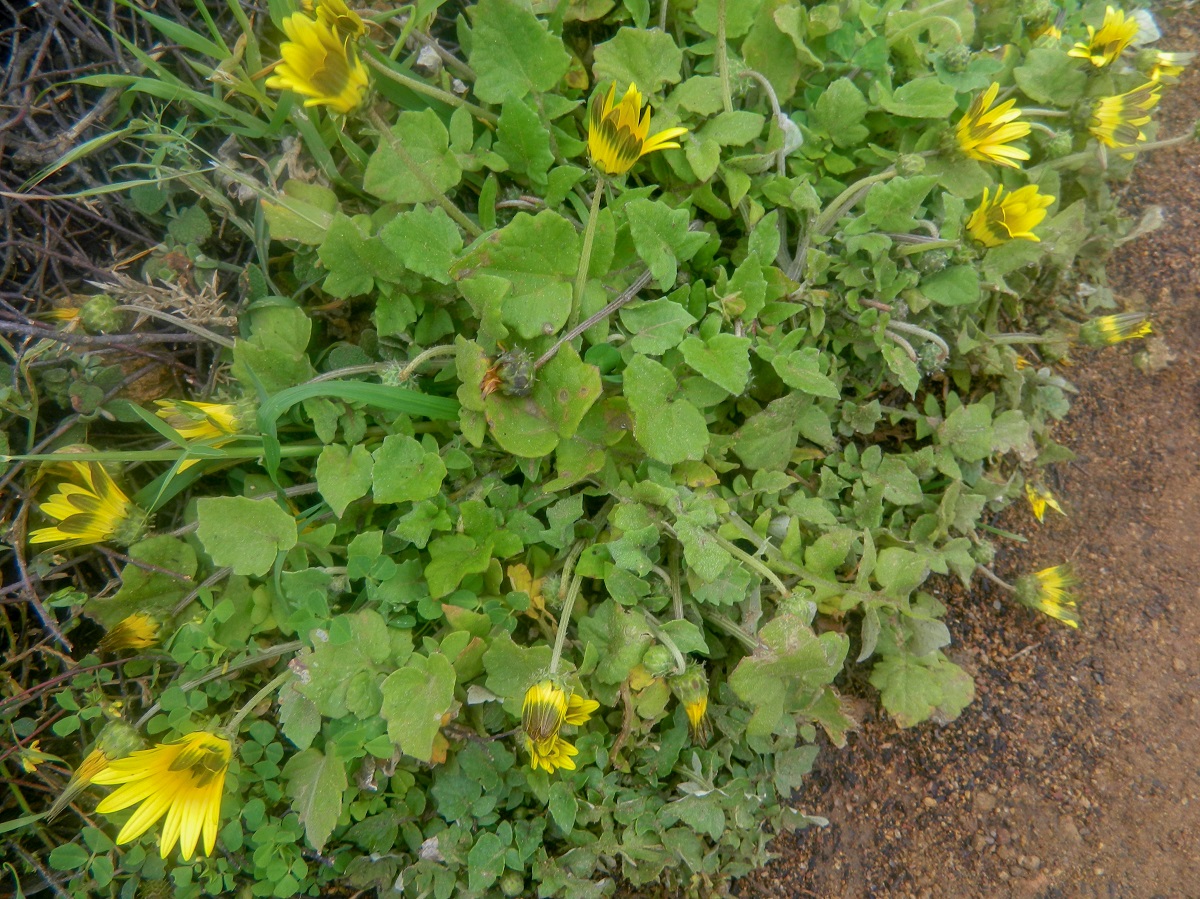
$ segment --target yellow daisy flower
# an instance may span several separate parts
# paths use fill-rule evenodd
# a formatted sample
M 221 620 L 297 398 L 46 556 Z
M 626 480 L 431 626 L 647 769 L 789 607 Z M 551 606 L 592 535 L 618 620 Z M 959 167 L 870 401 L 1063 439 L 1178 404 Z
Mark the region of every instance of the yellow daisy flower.
M 1088 60 L 1095 68 L 1103 67 L 1115 61 L 1138 33 L 1138 25 L 1135 19 L 1126 16 L 1125 12 L 1108 6 L 1101 26 L 1098 30 L 1088 25 L 1089 39 L 1085 42 L 1076 43 L 1067 54 L 1072 57 Z
M 1082 343 L 1092 347 L 1110 346 L 1131 339 L 1144 338 L 1153 332 L 1152 324 L 1146 313 L 1134 311 L 1102 316 L 1089 320 L 1080 327 L 1080 339 Z
M 233 749 L 227 738 L 203 732 L 197 732 L 111 762 L 93 777 L 93 783 L 122 785 L 98 804 L 96 811 L 102 814 L 110 814 L 140 803 L 139 807 L 122 827 L 116 839 L 117 844 L 130 842 L 145 833 L 162 817 L 166 816 L 160 843 L 160 856 L 166 859 L 178 841 L 183 861 L 190 859 L 202 833 L 204 838 L 204 854 L 211 854 L 215 845 L 224 781 Z
M 341 38 L 331 25 L 322 19 L 314 20 L 301 13 L 294 13 L 283 20 L 283 28 L 288 38 L 280 47 L 281 60 L 265 83 L 268 88 L 293 91 L 306 97 L 305 107 L 325 105 L 335 112 L 346 114 L 351 112 L 363 102 L 368 85 L 367 71 L 358 55 L 350 50 L 348 38 Z
M 1089 122 L 1089 131 L 1104 145 L 1115 148 L 1130 147 L 1147 139 L 1141 127 L 1151 122 L 1150 110 L 1156 106 L 1161 97 L 1162 85 L 1149 82 L 1123 94 L 1103 98 L 1098 101 Z
M 57 470 L 66 472 L 73 479 L 59 483 L 56 493 L 40 506 L 40 510 L 59 524 L 30 532 L 29 539 L 30 544 L 61 543 L 60 549 L 110 541 L 126 545 L 137 539 L 145 525 L 146 514 L 125 495 L 102 466 L 95 462 L 67 462 L 57 463 Z
M 1039 522 L 1043 522 L 1046 509 L 1050 508 L 1065 516 L 1066 514 L 1052 493 L 1044 486 L 1026 480 L 1025 487 L 1026 496 L 1035 517 Z
M 986 246 L 996 247 L 1012 239 L 1041 240 L 1032 231 L 1046 216 L 1048 207 L 1054 203 L 1056 197 L 1040 194 L 1036 185 L 1029 185 L 1004 196 L 1003 187 L 998 186 L 994 197 L 989 198 L 989 190 L 985 188 L 981 203 L 969 219 L 967 227 L 970 234 Z
M 158 641 L 159 624 L 151 615 L 144 613 L 136 613 L 125 618 L 105 634 L 97 646 L 97 651 L 101 653 L 110 653 L 125 649 L 144 649 L 153 645 Z
M 977 160 L 1015 168 L 1020 168 L 1015 160 L 1025 161 L 1030 158 L 1027 152 L 1010 144 L 1027 136 L 1032 128 L 1028 122 L 1017 122 L 1022 110 L 1014 108 L 1016 100 L 1011 98 L 992 109 L 992 104 L 998 95 L 999 83 L 993 83 L 989 88 L 974 98 L 968 110 L 956 127 L 957 142 L 963 153 L 969 157 Z
M 680 147 L 675 139 L 687 132 L 687 128 L 680 127 L 668 128 L 648 138 L 650 122 L 650 109 L 642 110 L 642 96 L 632 82 L 619 103 L 614 106 L 616 86 L 614 82 L 602 100 L 600 90 L 593 93 L 589 109 L 588 147 L 591 160 L 600 170 L 609 175 L 620 175 L 626 173 L 640 157 L 659 150 Z
M 316 5 L 316 13 L 317 19 L 324 23 L 341 37 L 354 41 L 362 37 L 366 32 L 366 28 L 362 19 L 358 14 L 351 10 L 343 0 L 320 0 Z
M 1079 620 L 1076 600 L 1070 591 L 1078 582 L 1067 564 L 1044 569 L 1033 574 L 1022 577 L 1016 584 L 1017 599 L 1024 604 L 1064 623 L 1070 627 L 1077 628 Z
M 143 745 L 142 739 L 132 727 L 120 720 L 112 720 L 105 726 L 92 749 L 76 770 L 61 793 L 46 814 L 46 820 L 50 821 L 72 802 L 77 795 L 92 782 L 97 774 L 106 769 L 112 760 L 126 756 Z
M 238 407 L 234 404 L 176 400 L 159 400 L 155 402 L 159 408 L 155 414 L 173 428 L 186 440 L 209 440 L 238 434 L 242 429 Z
M 599 706 L 598 702 L 567 694 L 563 689 L 550 680 L 543 680 L 529 688 L 524 699 L 522 713 L 522 727 L 525 746 L 530 755 L 531 767 L 536 770 L 540 767 L 552 774 L 558 767 L 574 771 L 576 767 L 572 757 L 579 751 L 559 734 L 564 724 L 579 726 L 585 723 Z

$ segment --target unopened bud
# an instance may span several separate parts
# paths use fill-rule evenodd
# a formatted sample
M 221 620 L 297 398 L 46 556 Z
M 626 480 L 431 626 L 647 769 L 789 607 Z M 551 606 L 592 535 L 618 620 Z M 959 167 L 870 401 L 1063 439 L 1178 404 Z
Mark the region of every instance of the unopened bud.
M 953 73 L 960 73 L 965 72 L 971 60 L 973 55 L 969 48 L 961 45 L 957 45 L 948 49 L 943 55 L 942 60 L 944 66 L 947 71 Z
M 104 334 L 120 332 L 125 327 L 127 316 L 115 308 L 119 305 L 114 298 L 106 294 L 99 294 L 89 299 L 79 310 L 79 320 L 87 331 L 94 334 Z
M 924 157 L 916 154 L 903 154 L 898 157 L 895 162 L 895 167 L 898 174 L 905 177 L 909 177 L 921 174 L 925 170 L 926 164 Z

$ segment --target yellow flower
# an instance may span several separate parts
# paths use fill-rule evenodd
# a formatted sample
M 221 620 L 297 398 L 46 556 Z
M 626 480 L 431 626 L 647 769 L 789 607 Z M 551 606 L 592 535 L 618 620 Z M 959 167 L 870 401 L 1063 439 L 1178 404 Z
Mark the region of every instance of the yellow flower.
M 1150 81 L 1155 83 L 1174 84 L 1185 68 L 1195 58 L 1195 53 L 1187 52 L 1172 52 L 1152 50 L 1152 66 L 1148 76 Z
M 40 506 L 41 511 L 59 524 L 31 532 L 29 539 L 30 544 L 60 543 L 63 548 L 99 543 L 109 540 L 122 544 L 133 543 L 144 527 L 146 516 L 119 488 L 105 469 L 96 462 L 68 462 L 58 463 L 58 470 L 66 472 L 73 480 L 59 483 L 56 493 Z
M 362 103 L 368 86 L 367 70 L 358 56 L 349 49 L 349 38 L 342 39 L 325 20 L 314 20 L 301 13 L 294 13 L 283 20 L 283 27 L 288 39 L 280 45 L 281 60 L 266 83 L 269 88 L 293 91 L 306 97 L 305 107 L 324 105 L 339 113 L 350 113 Z
M 166 814 L 159 854 L 166 859 L 178 841 L 183 860 L 190 860 L 202 832 L 204 839 L 204 854 L 212 854 L 217 835 L 221 800 L 232 748 L 228 739 L 208 733 L 198 732 L 112 762 L 93 777 L 93 783 L 122 785 L 98 804 L 97 813 L 108 814 L 142 803 L 120 830 L 116 839 L 117 844 L 130 842 L 143 834 Z
M 76 770 L 61 793 L 56 799 L 46 814 L 46 820 L 50 821 L 72 802 L 77 795 L 92 782 L 96 775 L 105 770 L 113 759 L 120 758 L 141 747 L 143 742 L 135 730 L 122 720 L 111 720 L 101 732 L 93 748 Z
M 1096 347 L 1114 345 L 1122 341 L 1149 336 L 1152 332 L 1152 325 L 1147 315 L 1142 312 L 1126 312 L 1093 318 L 1080 327 L 1080 339 L 1085 345 Z
M 1130 147 L 1147 139 L 1141 127 L 1151 121 L 1150 112 L 1157 104 L 1161 96 L 1162 85 L 1150 82 L 1123 94 L 1103 98 L 1098 101 L 1089 122 L 1089 131 L 1104 145 L 1115 148 Z
M 989 190 L 985 188 L 982 201 L 968 221 L 968 232 L 987 247 L 996 247 L 1012 239 L 1041 240 L 1032 231 L 1045 217 L 1047 208 L 1055 202 L 1055 197 L 1040 194 L 1036 185 L 1028 185 L 1003 197 L 1003 187 L 997 187 L 995 196 L 989 200 Z
M 1016 587 L 1018 600 L 1028 606 L 1060 621 L 1073 628 L 1077 628 L 1079 620 L 1076 609 L 1077 603 L 1070 591 L 1078 582 L 1067 564 L 1044 569 L 1033 574 L 1022 577 L 1017 583 Z
M 1031 127 L 1028 123 L 1015 121 L 1021 116 L 1021 110 L 1014 108 L 1016 99 L 1009 99 L 994 108 L 990 108 L 998 95 L 999 83 L 993 83 L 988 89 L 975 97 L 966 113 L 958 123 L 956 129 L 957 142 L 963 153 L 973 159 L 1014 168 L 1020 167 L 1014 160 L 1026 160 L 1030 158 L 1027 152 L 1010 144 L 1025 137 L 1030 133 Z
M 343 0 L 319 0 L 316 6 L 316 15 L 318 19 L 343 38 L 353 41 L 357 40 L 365 34 L 366 28 L 360 16 L 349 8 Z
M 209 440 L 238 434 L 242 429 L 238 407 L 232 404 L 176 400 L 157 400 L 156 404 L 159 408 L 155 414 L 173 428 L 186 440 Z
M 640 157 L 659 150 L 680 147 L 675 139 L 686 133 L 688 129 L 681 127 L 668 128 L 648 138 L 650 119 L 649 107 L 642 113 L 642 96 L 632 82 L 619 103 L 614 107 L 616 87 L 615 81 L 602 99 L 600 90 L 593 93 L 589 111 L 588 144 L 589 154 L 594 165 L 608 175 L 618 175 L 626 173 Z
M 1116 60 L 1137 34 L 1138 25 L 1135 19 L 1127 17 L 1123 10 L 1115 10 L 1110 5 L 1106 10 L 1103 22 L 1099 30 L 1088 25 L 1089 38 L 1087 42 L 1076 43 L 1067 54 L 1072 57 L 1089 60 L 1094 67 L 1103 67 Z
M 529 688 L 523 702 L 522 727 L 526 749 L 530 754 L 531 767 L 535 770 L 540 767 L 552 774 L 557 768 L 576 770 L 573 758 L 579 751 L 559 734 L 564 724 L 579 726 L 585 723 L 599 706 L 598 702 L 587 700 L 573 694 L 569 696 L 563 689 L 550 680 L 543 680 Z
M 97 646 L 97 651 L 102 653 L 118 651 L 122 649 L 143 649 L 153 645 L 158 641 L 159 624 L 151 615 L 144 613 L 136 613 L 123 619 L 104 636 Z
M 1062 515 L 1066 514 L 1052 493 L 1042 485 L 1026 480 L 1025 487 L 1026 496 L 1035 517 L 1039 522 L 1043 522 L 1046 509 L 1050 508 Z

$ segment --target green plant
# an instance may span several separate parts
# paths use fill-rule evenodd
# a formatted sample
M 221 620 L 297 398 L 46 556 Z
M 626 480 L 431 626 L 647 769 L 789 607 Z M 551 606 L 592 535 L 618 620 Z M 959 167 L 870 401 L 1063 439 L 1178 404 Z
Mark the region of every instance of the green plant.
M 230 761 L 218 856 L 193 866 L 113 843 L 96 828 L 48 855 L 74 894 L 131 893 L 170 878 L 175 894 L 316 895 L 331 881 L 388 895 L 608 895 L 617 878 L 707 892 L 764 862 L 774 833 L 816 821 L 785 804 L 813 763 L 819 730 L 838 746 L 854 725 L 835 684 L 848 668 L 861 669 L 901 726 L 955 718 L 973 697 L 971 677 L 947 658 L 944 608 L 924 586 L 933 573 L 970 581 L 993 557 L 989 516 L 1023 493 L 1036 468 L 1070 456 L 1050 435 L 1072 387 L 1055 369 L 1091 313 L 1116 305 L 1103 286 L 1103 258 L 1132 228 L 1117 215 L 1107 184 L 1157 141 L 1145 120 L 1088 133 L 1095 102 L 1140 91 L 1128 115 L 1140 120 L 1162 86 L 1056 41 L 1043 5 L 792 3 L 771 0 L 661 4 L 657 29 L 646 1 L 546 3 L 479 0 L 447 23 L 437 0 L 423 0 L 321 44 L 353 84 L 313 85 L 293 71 L 272 83 L 330 97 L 335 114 L 262 89 L 259 38 L 244 18 L 240 49 L 144 13 L 214 81 L 214 97 L 183 90 L 143 52 L 150 75 L 91 77 L 185 105 L 194 121 L 130 120 L 149 155 L 136 198 L 152 216 L 174 206 L 166 236 L 198 265 L 215 220 L 230 223 L 258 248 L 222 383 L 245 412 L 214 429 L 118 403 L 121 420 L 170 440 L 167 449 L 82 451 L 76 461 L 158 463 L 131 500 L 158 517 L 158 532 L 132 544 L 116 593 L 60 597 L 108 630 L 136 613 L 163 622 L 163 649 L 108 668 L 89 656 L 56 693 L 58 737 L 94 730 L 119 696 L 152 739 L 194 733 L 255 711 Z M 586 99 L 635 85 L 650 98 L 654 129 L 604 94 L 603 176 L 589 167 Z M 1068 35 L 1103 14 L 1094 3 L 1066 17 Z M 373 73 L 373 95 L 358 92 L 357 59 Z M 339 4 L 318 2 L 317 11 L 348 22 Z M 219 155 L 204 150 L 213 133 L 231 141 Z M 293 19 L 288 36 L 327 27 Z M 274 27 L 292 11 L 271 3 Z

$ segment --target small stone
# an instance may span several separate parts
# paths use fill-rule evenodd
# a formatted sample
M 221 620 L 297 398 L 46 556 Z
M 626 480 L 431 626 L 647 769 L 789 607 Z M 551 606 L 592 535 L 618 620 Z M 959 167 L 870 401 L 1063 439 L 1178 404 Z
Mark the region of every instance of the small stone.
M 976 793 L 974 797 L 973 804 L 975 811 L 979 813 L 986 813 L 991 811 L 997 806 L 997 800 L 995 796 L 989 793 Z
M 1071 818 L 1063 818 L 1060 823 L 1059 828 L 1059 835 L 1060 839 L 1065 845 L 1077 847 L 1083 845 L 1083 840 L 1078 828 Z
M 1176 657 L 1172 662 L 1174 670 L 1179 673 L 1185 673 L 1187 670 L 1187 664 L 1183 659 Z
M 938 801 L 932 797 L 924 797 L 923 802 L 924 806 L 928 808 L 934 808 L 938 805 Z

